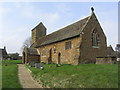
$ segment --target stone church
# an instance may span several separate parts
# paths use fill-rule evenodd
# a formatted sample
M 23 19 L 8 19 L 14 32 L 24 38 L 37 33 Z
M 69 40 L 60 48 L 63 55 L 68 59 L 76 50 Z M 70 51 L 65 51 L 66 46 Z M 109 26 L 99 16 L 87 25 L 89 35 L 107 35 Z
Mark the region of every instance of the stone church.
M 92 7 L 91 11 L 92 9 L 91 15 L 74 23 L 52 33 L 47 35 L 46 32 L 47 28 L 43 25 L 43 23 L 38 24 L 35 28 L 32 29 L 32 43 L 30 48 L 25 48 L 23 52 L 23 61 L 24 63 L 28 63 L 29 61 L 40 62 L 48 63 L 67 64 L 75 64 L 73 65 L 92 63 L 96 63 L 96 58 L 99 57 L 106 57 L 107 55 L 107 44 L 106 37 L 100 24 L 94 12 L 94 10 Z

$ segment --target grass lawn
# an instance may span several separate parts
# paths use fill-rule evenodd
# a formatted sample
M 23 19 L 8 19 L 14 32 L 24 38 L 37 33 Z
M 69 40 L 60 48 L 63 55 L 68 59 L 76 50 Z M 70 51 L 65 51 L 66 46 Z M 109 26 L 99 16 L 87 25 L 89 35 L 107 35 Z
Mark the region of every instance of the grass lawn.
M 118 64 L 118 80 L 119 78 L 118 86 L 119 90 L 120 90 L 120 61 Z
M 111 64 L 113 65 L 107 64 L 98 65 L 96 64 L 83 64 L 78 66 L 70 65 L 63 65 L 60 67 L 55 67 L 55 65 L 54 64 L 50 65 L 45 64 L 44 67 L 45 69 L 43 70 L 37 69 L 33 67 L 28 67 L 28 65 L 26 65 L 32 72 L 33 77 L 41 82 L 41 83 L 43 87 L 58 88 L 118 88 L 118 68 L 117 64 Z
M 2 61 L 0 59 L 0 89 L 2 89 Z
M 19 62 L 19 64 L 23 62 L 20 60 L 5 60 L 7 61 L 3 60 L 2 63 L 2 88 L 22 88 L 22 87 L 19 82 L 18 77 L 18 66 L 15 64 L 18 64 Z

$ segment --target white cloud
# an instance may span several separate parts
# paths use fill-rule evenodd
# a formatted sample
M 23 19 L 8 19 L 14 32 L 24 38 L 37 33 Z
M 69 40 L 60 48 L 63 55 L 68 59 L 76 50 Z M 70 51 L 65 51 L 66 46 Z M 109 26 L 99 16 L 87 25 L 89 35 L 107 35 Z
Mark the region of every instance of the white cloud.
M 45 26 L 47 26 L 47 28 L 48 30 L 49 28 L 48 33 L 54 32 L 53 31 L 57 23 L 60 18 L 59 14 L 56 12 L 54 13 L 43 13 L 39 14 L 38 19 L 38 20 L 42 21 Z
M 0 33 L 2 33 L 2 31 L 1 31 L 3 26 L 2 25 L 3 17 L 8 14 L 9 14 L 11 10 L 8 8 L 6 8 L 0 7 Z
M 3 33 L 1 34 L 3 34 L 1 38 L 1 42 L 0 43 L 2 47 L 7 46 L 8 53 L 9 52 L 17 52 L 21 53 L 21 51 L 20 50 L 25 39 L 30 36 L 31 32 L 31 29 L 35 27 L 28 25 L 30 23 L 26 23 L 26 25 L 22 26 L 23 25 L 19 25 L 14 27 L 14 25 L 10 24 L 13 26 L 9 26 L 9 23 L 6 21 L 5 20 L 3 25 L 3 23 L 1 23 L 2 27 L 2 29 L 1 29 Z M 41 21 L 45 23 L 45 27 L 47 24 L 47 28 L 50 27 L 52 27 L 55 23 L 56 25 L 56 21 L 59 20 L 59 14 L 56 12 L 44 12 L 39 10 L 31 5 L 27 5 L 23 6 L 22 4 L 18 3 L 16 4 L 14 5 L 16 6 L 12 6 L 15 8 L 9 8 L 9 9 L 2 7 L 1 10 L 2 15 L 5 19 L 5 15 L 9 15 L 6 17 L 9 17 L 10 10 L 13 9 L 13 12 L 16 12 L 14 11 L 15 9 L 23 16 L 20 18 L 25 18 L 25 20 L 29 20 L 27 19 L 31 20 L 31 23 L 33 23 L 32 20 L 37 20 L 34 22 L 38 22 L 36 21 L 40 22 Z M 5 26 L 8 25 L 7 27 Z M 11 22 L 13 22 L 12 20 Z M 15 23 L 17 23 L 16 21 Z M 36 25 L 35 23 L 34 25 Z
M 30 19 L 28 20 L 32 19 L 30 20 L 36 20 L 34 21 L 38 23 L 35 23 L 36 26 L 39 22 L 43 22 L 44 25 L 45 23 L 45 27 L 46 25 L 48 29 L 49 27 L 49 33 L 53 31 L 50 31 L 53 29 L 53 25 L 54 27 L 56 23 L 60 18 L 59 12 L 56 12 L 60 10 L 58 10 L 54 12 L 43 11 L 43 9 L 41 8 L 37 8 L 34 6 L 28 3 L 24 5 L 22 5 L 19 3 L 15 6 L 20 9 L 20 14 L 26 19 Z M 33 26 L 32 28 L 34 28 Z
M 7 30 L 3 32 L 0 44 L 2 48 L 3 47 L 6 46 L 7 47 L 7 51 L 11 53 L 12 51 L 12 53 L 17 52 L 21 53 L 21 50 L 20 50 L 22 46 L 25 39 L 30 36 L 30 35 L 27 28 L 26 27 L 20 28 L 22 27 L 18 28 L 13 28 L 16 30 L 14 31 L 9 32 L 11 33 L 7 33 L 7 31 L 8 29 L 12 30 L 12 28 L 11 28 L 7 27 L 9 28 L 3 28 L 3 29 Z M 4 27 L 7 25 L 2 26 Z
M 26 6 L 28 7 L 19 8 L 21 9 L 21 13 L 24 17 L 25 15 L 25 18 L 34 18 L 36 15 L 37 14 L 35 8 L 31 6 Z
M 71 10 L 71 8 L 67 5 L 64 3 L 58 3 L 60 4 L 57 3 L 56 7 L 58 11 L 62 13 L 69 14 L 69 13 Z
M 2 16 L 7 15 L 11 10 L 12 9 L 0 7 L 0 18 L 1 16 L 0 21 L 2 17 Z

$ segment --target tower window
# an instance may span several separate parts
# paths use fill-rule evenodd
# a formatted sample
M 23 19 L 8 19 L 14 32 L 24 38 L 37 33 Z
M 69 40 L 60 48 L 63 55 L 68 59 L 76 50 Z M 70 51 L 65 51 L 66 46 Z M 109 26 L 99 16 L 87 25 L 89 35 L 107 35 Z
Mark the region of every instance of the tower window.
M 99 40 L 98 35 L 96 31 L 93 31 L 92 36 L 92 46 L 95 47 L 99 47 L 98 44 Z
M 42 56 L 46 56 L 46 49 L 44 47 L 42 50 Z
M 54 49 L 54 53 L 56 53 L 56 47 L 55 45 L 53 51 Z

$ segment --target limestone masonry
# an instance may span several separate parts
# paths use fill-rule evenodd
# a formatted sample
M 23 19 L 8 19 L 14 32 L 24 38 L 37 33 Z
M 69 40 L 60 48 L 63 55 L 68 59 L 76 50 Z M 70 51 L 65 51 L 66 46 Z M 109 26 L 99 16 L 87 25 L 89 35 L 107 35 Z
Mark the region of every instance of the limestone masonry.
M 106 37 L 100 24 L 94 12 L 94 10 L 92 7 L 92 11 L 91 15 L 81 20 L 74 23 L 59 30 L 50 34 L 46 35 L 46 28 L 43 24 L 43 23 L 38 24 L 33 30 L 32 28 L 32 40 L 31 47 L 29 48 L 25 48 L 23 51 L 23 62 L 26 63 L 31 62 L 29 61 L 42 62 L 48 63 L 65 64 L 74 64 L 74 65 L 90 63 L 94 63 L 98 62 L 97 64 L 99 64 L 100 63 L 95 60 L 100 60 L 102 59 L 99 57 L 106 57 L 102 60 L 107 60 L 109 59 L 105 59 L 107 56 L 107 44 Z M 111 60 L 110 62 L 112 62 Z

